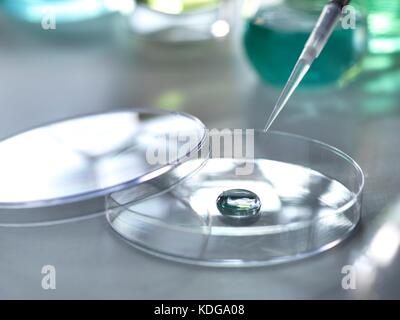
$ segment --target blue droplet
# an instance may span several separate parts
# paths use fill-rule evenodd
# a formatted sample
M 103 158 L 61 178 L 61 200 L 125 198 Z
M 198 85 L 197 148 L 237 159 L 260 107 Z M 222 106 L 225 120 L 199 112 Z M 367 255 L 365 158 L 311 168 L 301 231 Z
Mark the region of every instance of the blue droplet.
M 223 192 L 218 196 L 216 205 L 218 209 L 222 215 L 222 220 L 227 223 L 233 225 L 239 226 L 252 224 L 259 219 L 260 215 L 261 202 L 258 196 L 254 193 L 250 191 L 243 189 L 231 189 Z

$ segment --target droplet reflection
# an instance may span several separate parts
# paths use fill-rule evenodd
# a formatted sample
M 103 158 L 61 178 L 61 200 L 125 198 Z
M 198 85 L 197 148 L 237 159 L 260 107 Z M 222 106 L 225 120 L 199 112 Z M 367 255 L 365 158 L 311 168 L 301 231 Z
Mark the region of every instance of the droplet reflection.
M 249 225 L 255 222 L 259 219 L 260 215 L 261 202 L 258 196 L 254 193 L 250 191 L 243 189 L 231 189 L 223 192 L 218 196 L 216 204 L 218 209 L 222 215 L 221 219 L 226 223 L 232 225 L 238 226 L 242 226 Z

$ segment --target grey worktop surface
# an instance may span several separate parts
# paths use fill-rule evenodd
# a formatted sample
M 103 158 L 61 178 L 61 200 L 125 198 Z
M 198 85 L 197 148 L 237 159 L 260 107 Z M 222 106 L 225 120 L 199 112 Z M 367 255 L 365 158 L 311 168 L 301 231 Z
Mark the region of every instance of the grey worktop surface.
M 400 264 L 399 239 L 387 230 L 400 234 L 400 150 L 399 146 L 400 122 L 400 68 L 394 68 L 384 73 L 370 71 L 344 87 L 310 89 L 298 93 L 274 126 L 275 129 L 297 133 L 329 143 L 352 156 L 363 168 L 366 177 L 362 222 L 353 235 L 341 245 L 323 254 L 298 262 L 270 267 L 239 269 L 220 269 L 191 266 L 162 260 L 137 251 L 121 240 L 111 231 L 103 215 L 83 218 L 77 221 L 48 226 L 0 228 L 0 298 L 116 298 L 199 299 L 336 298 L 400 298 Z M 77 30 L 64 30 L 61 25 L 56 30 L 44 31 L 35 25 L 23 25 L 0 15 L 0 138 L 32 126 L 74 115 L 123 107 L 171 107 L 188 112 L 198 117 L 210 128 L 261 128 L 278 94 L 278 89 L 262 85 L 246 61 L 239 38 L 234 36 L 230 41 L 173 47 L 147 43 L 124 34 L 118 17 L 98 21 L 101 31 L 86 31 L 87 25 Z M 357 290 L 342 290 L 342 267 L 352 263 L 358 267 Z M 57 290 L 43 290 L 41 268 L 45 265 L 55 265 L 57 273 Z M 379 113 L 365 110 L 379 110 L 383 106 L 387 111 Z

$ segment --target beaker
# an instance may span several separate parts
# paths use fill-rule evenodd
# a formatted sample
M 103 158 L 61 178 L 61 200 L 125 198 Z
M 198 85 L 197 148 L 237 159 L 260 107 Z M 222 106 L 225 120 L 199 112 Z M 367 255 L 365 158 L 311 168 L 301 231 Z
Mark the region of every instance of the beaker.
M 137 0 L 135 8 L 129 19 L 129 26 L 131 31 L 136 35 L 141 36 L 147 39 L 159 42 L 179 43 L 206 40 L 220 38 L 224 38 L 230 33 L 234 18 L 237 0 L 181 0 L 167 1 Z
M 318 19 L 320 12 L 327 1 L 313 0 L 258 1 L 254 0 L 245 0 L 244 11 L 246 22 L 243 38 L 243 43 L 249 62 L 263 81 L 275 85 L 280 86 L 285 84 L 300 53 Z M 361 70 L 360 62 L 366 50 L 367 44 L 365 18 L 356 7 L 349 8 L 345 7 L 343 15 L 327 44 L 302 81 L 299 87 L 327 85 L 338 82 L 342 83 L 350 80 L 356 76 Z
M 99 0 L 17 0 L 3 0 L 1 4 L 5 11 L 21 19 L 34 23 L 63 23 L 83 21 L 99 17 L 110 13 L 113 8 L 109 1 Z

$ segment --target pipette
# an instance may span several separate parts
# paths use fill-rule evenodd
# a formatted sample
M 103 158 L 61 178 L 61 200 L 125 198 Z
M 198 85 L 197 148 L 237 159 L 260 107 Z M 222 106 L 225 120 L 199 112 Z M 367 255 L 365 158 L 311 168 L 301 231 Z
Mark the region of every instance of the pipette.
M 309 69 L 314 60 L 318 57 L 337 24 L 343 8 L 348 4 L 350 0 L 332 0 L 327 4 L 325 5 L 316 24 L 307 41 L 302 52 L 299 57 L 285 86 L 281 93 L 269 118 L 264 129 L 265 133 L 269 129 L 275 119 L 286 104 L 293 93 Z

